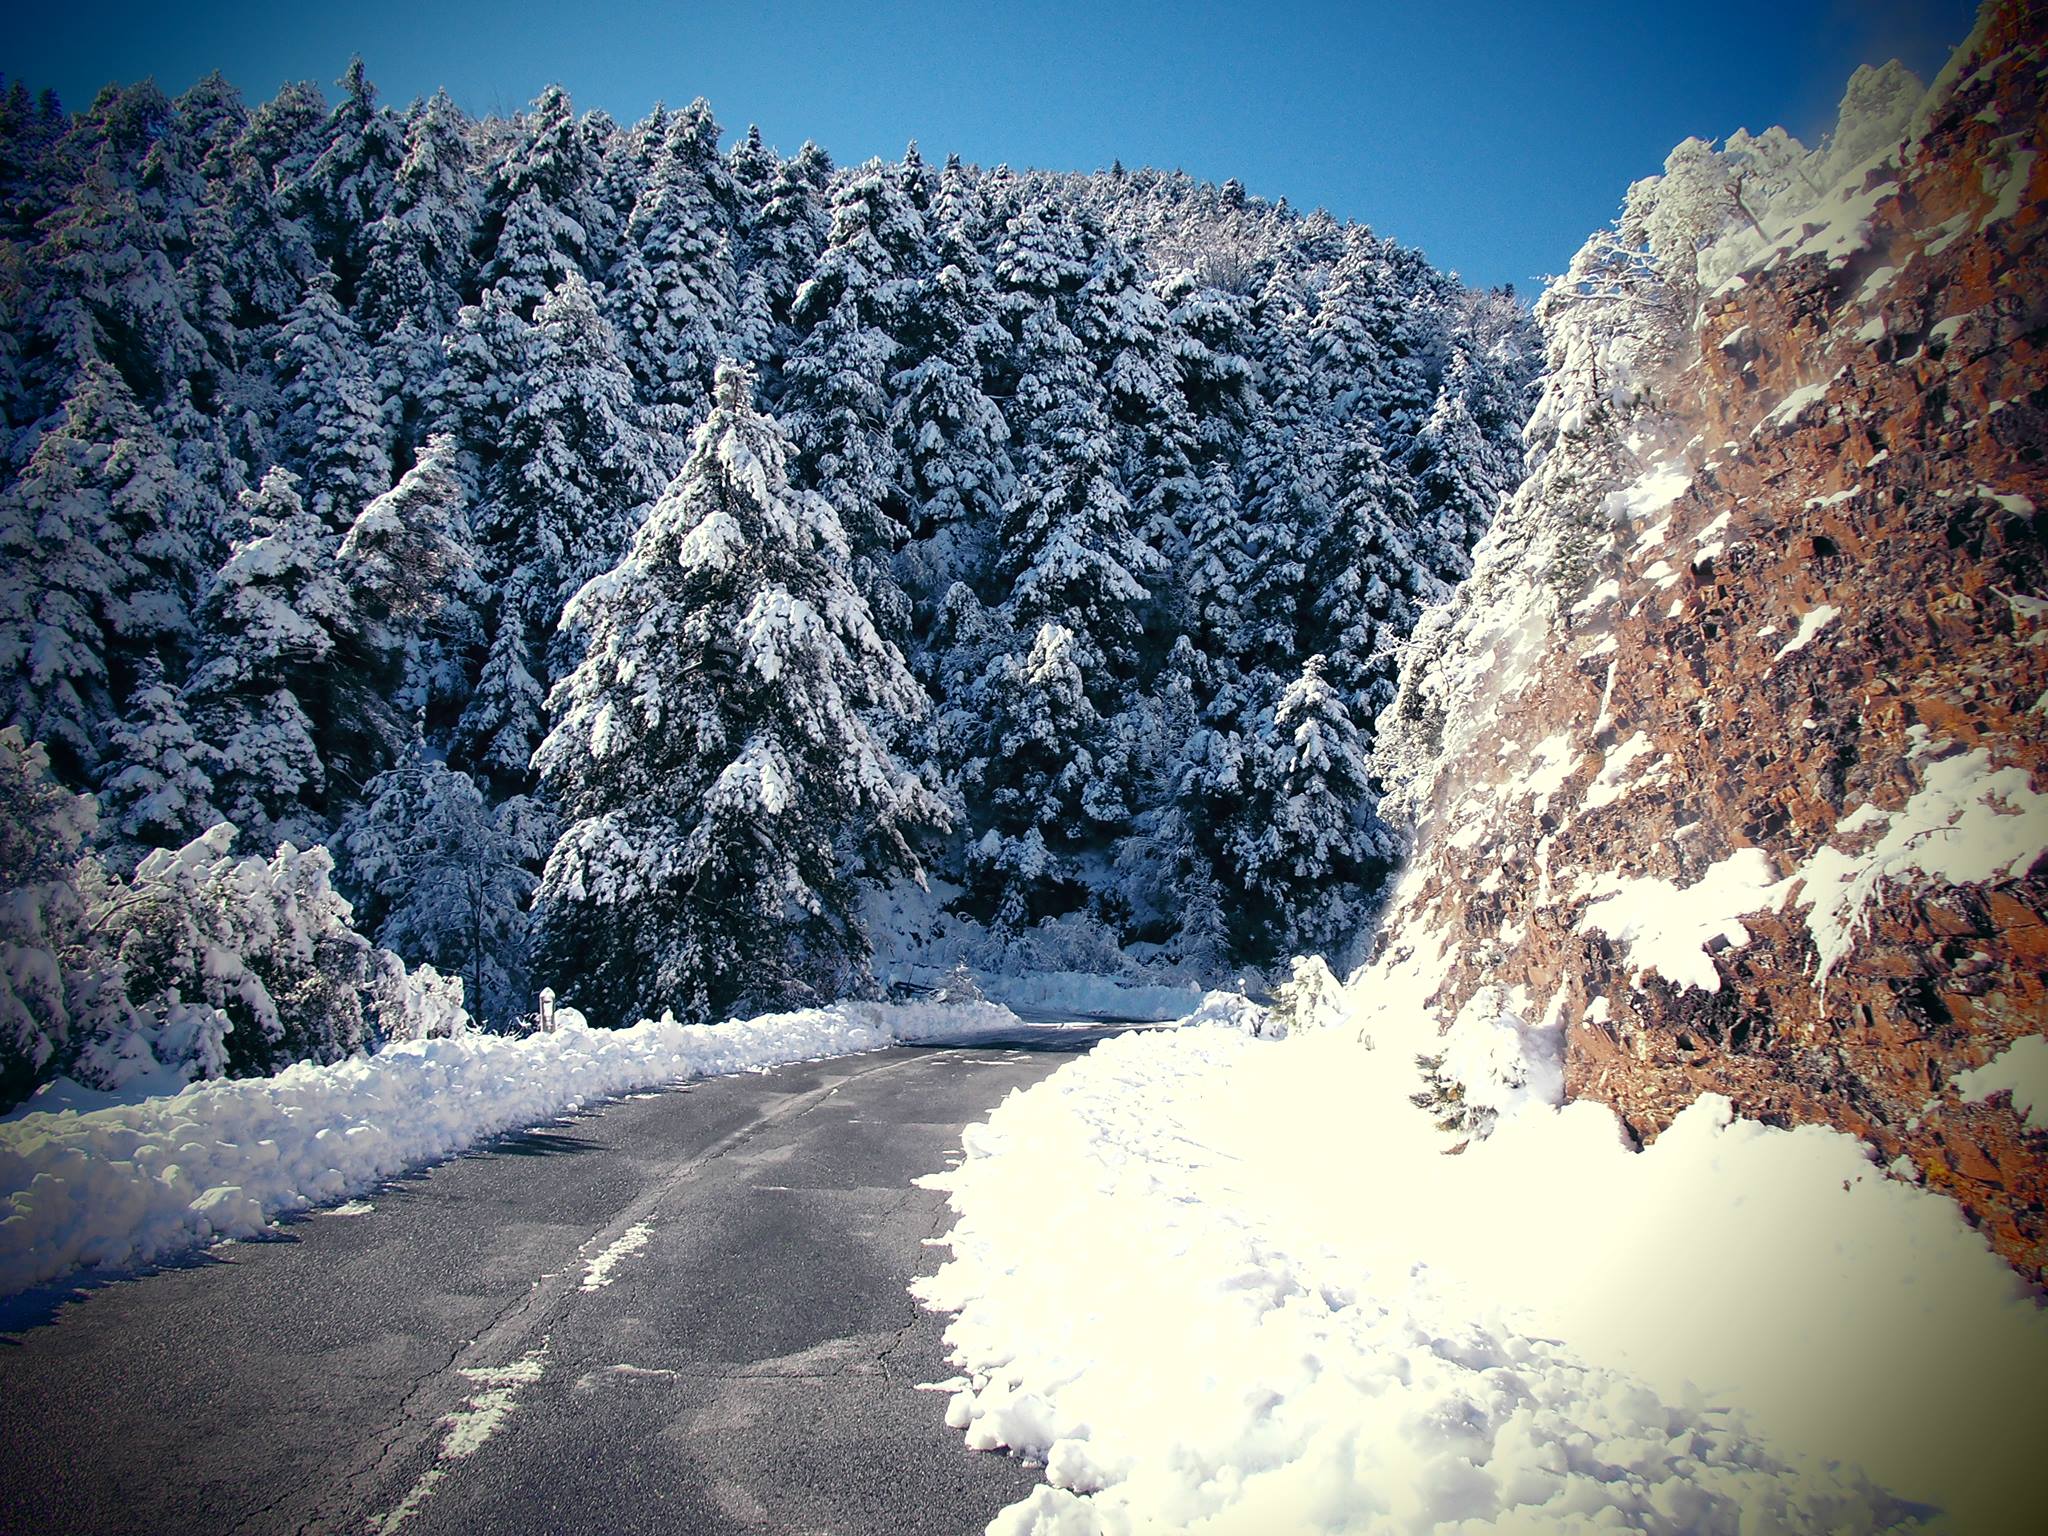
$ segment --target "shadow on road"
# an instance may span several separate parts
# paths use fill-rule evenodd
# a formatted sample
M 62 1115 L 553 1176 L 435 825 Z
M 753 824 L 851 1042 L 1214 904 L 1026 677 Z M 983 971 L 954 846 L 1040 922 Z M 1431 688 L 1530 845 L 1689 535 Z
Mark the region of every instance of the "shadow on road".
M 584 1153 L 593 1150 L 592 1142 L 552 1131 L 528 1130 L 511 1133 L 472 1149 L 467 1155 L 476 1156 L 506 1155 L 526 1157 L 541 1157 Z

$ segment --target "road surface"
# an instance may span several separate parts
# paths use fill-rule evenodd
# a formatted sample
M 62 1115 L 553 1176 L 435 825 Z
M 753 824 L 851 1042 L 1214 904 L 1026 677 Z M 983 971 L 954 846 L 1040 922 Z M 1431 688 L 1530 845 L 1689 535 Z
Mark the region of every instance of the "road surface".
M 288 1227 L 283 1241 L 225 1245 L 193 1264 L 99 1287 L 0 1336 L 0 1530 L 46 1532 L 720 1532 L 974 1532 L 1037 1482 L 1037 1470 L 1004 1456 L 971 1453 L 943 1422 L 945 1394 L 913 1389 L 949 1377 L 939 1320 L 917 1310 L 904 1286 L 945 1257 L 930 1241 L 950 1225 L 943 1198 L 912 1181 L 957 1159 L 961 1128 L 1115 1029 L 1019 1030 L 1003 1041 L 965 1048 L 907 1048 L 687 1084 L 508 1138 Z

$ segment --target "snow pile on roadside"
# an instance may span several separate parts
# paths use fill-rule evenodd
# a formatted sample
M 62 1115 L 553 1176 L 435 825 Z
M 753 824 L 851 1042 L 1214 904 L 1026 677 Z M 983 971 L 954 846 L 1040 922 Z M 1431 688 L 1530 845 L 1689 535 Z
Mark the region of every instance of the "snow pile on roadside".
M 1014 1014 L 992 1004 L 847 1004 L 709 1026 L 649 1021 L 621 1031 L 565 1030 L 518 1040 L 477 1034 L 408 1042 L 328 1067 L 299 1064 L 274 1077 L 198 1083 L 180 1093 L 85 1113 L 32 1113 L 0 1125 L 0 1296 L 54 1279 L 80 1266 L 121 1268 L 148 1263 L 222 1238 L 254 1236 L 272 1217 L 367 1191 L 387 1178 L 444 1158 L 490 1136 L 559 1116 L 594 1099 L 680 1080 L 862 1052 L 901 1042 L 970 1038 L 1015 1024 Z
M 976 1448 L 1006 1446 L 1045 1461 L 1048 1482 L 990 1526 L 1000 1533 L 1622 1527 L 1655 1531 L 1870 1530 L 1909 1525 L 1932 1504 L 1965 1529 L 1998 1529 L 2039 1500 L 2037 1386 L 2048 1374 L 2048 1323 L 1947 1201 L 1880 1176 L 1855 1140 L 1821 1128 L 1781 1131 L 1729 1118 L 1725 1100 L 1703 1098 L 1644 1154 L 1628 1152 L 1604 1107 L 1527 1105 L 1461 1157 L 1408 1100 L 1413 1058 L 1380 1017 L 1376 1051 L 1335 1033 L 1270 1044 L 1222 1027 L 1110 1040 L 968 1130 L 961 1166 L 932 1178 L 959 1211 L 951 1262 L 914 1289 L 929 1307 L 958 1312 L 946 1335 L 962 1368 L 948 1416 Z

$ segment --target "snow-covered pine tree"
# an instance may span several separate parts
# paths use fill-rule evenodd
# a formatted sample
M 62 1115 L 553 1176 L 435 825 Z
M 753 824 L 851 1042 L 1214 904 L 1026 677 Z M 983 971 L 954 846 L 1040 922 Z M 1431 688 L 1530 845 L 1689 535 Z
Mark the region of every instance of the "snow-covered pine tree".
M 1280 676 L 1292 670 L 1301 654 L 1310 597 L 1307 566 L 1310 545 L 1329 520 L 1335 485 L 1334 443 L 1327 416 L 1317 408 L 1309 351 L 1307 305 L 1292 272 L 1280 271 L 1262 294 L 1257 314 L 1265 384 L 1263 407 L 1247 434 L 1240 465 L 1240 499 L 1247 521 L 1246 548 L 1251 561 L 1243 600 L 1248 664 Z
M 0 720 L 45 743 L 62 779 L 83 786 L 100 758 L 101 735 L 146 656 L 175 660 L 190 638 L 189 603 L 198 561 L 181 500 L 190 491 L 185 477 L 117 370 L 90 361 L 66 401 L 63 419 L 42 437 L 22 474 L 0 496 L 0 691 Z
M 1508 397 L 1514 386 L 1497 363 L 1475 360 L 1461 347 L 1456 347 L 1446 369 L 1435 405 L 1416 436 L 1413 457 L 1415 490 L 1414 545 L 1419 558 L 1440 582 L 1454 583 L 1470 571 L 1470 551 L 1491 522 L 1502 497 L 1513 490 L 1519 479 L 1519 457 L 1508 450 L 1501 426 L 1515 418 L 1515 409 Z M 1481 426 L 1481 416 L 1490 417 L 1490 429 Z
M 498 169 L 486 207 L 487 258 L 481 274 L 485 285 L 501 293 L 520 317 L 525 318 L 570 278 L 585 278 L 594 267 L 589 228 L 598 166 L 588 139 L 575 118 L 568 94 L 558 86 L 549 86 L 533 103 L 532 111 L 519 121 L 521 130 Z
M 482 631 L 477 612 L 484 596 L 478 589 L 474 543 L 467 514 L 472 493 L 462 456 L 450 436 L 432 437 L 397 484 L 366 506 L 353 522 L 336 553 L 366 628 L 369 649 L 380 654 L 404 653 L 404 682 L 396 703 L 426 712 L 438 726 L 467 694 L 464 658 L 479 647 Z
M 213 804 L 214 777 L 222 755 L 192 728 L 177 692 L 166 684 L 160 663 L 152 656 L 144 660 L 124 716 L 109 732 L 107 759 L 110 769 L 99 796 L 104 853 L 112 868 L 129 871 L 150 847 L 179 847 L 223 818 Z
M 391 466 L 382 403 L 369 370 L 369 352 L 352 320 L 335 300 L 335 276 L 323 267 L 308 285 L 304 296 L 280 330 L 276 355 L 283 401 L 289 413 L 280 435 L 285 452 L 300 467 L 309 508 L 336 532 L 343 531 L 368 502 L 391 485 Z
M 799 451 L 803 479 L 833 506 L 848 536 L 857 584 L 888 635 L 897 640 L 907 635 L 910 605 L 889 571 L 889 562 L 908 531 L 898 492 L 903 476 L 890 430 L 886 385 L 899 349 L 894 332 L 904 324 L 915 291 L 913 262 L 924 236 L 923 221 L 881 161 L 871 161 L 842 183 L 834 199 L 831 235 L 814 276 L 798 291 L 791 313 L 804 332 L 784 364 L 780 408 Z
M 736 205 L 741 211 L 744 219 L 751 218 L 765 203 L 769 188 L 780 165 L 779 159 L 764 142 L 758 126 L 750 123 L 746 131 L 727 154 L 726 167 Z
M 764 366 L 785 357 L 794 339 L 789 328 L 795 296 L 814 270 L 832 227 L 824 196 L 831 170 L 830 157 L 808 140 L 795 156 L 778 164 L 764 192 L 758 211 L 746 221 L 744 232 L 744 272 L 737 328 L 742 355 L 760 359 Z
M 94 947 L 86 895 L 80 892 L 81 869 L 96 822 L 94 803 L 54 782 L 48 757 L 39 744 L 26 743 L 18 726 L 0 728 L 0 893 L 0 1044 L 0 1104 L 12 1105 L 69 1064 L 78 1042 L 110 1004 L 106 969 Z
M 1304 564 L 1309 599 L 1305 644 L 1326 658 L 1328 680 L 1343 696 L 1354 720 L 1369 724 L 1392 698 L 1399 641 L 1411 632 L 1424 602 L 1441 595 L 1443 588 L 1412 544 L 1418 517 L 1406 479 L 1390 469 L 1379 447 L 1377 426 L 1370 414 L 1361 414 L 1349 429 L 1334 465 L 1335 494 L 1320 525 L 1309 529 Z
M 1074 330 L 1098 368 L 1122 461 L 1121 475 L 1134 506 L 1133 520 L 1148 544 L 1171 561 L 1183 550 L 1191 511 L 1200 501 L 1193 417 L 1181 389 L 1181 368 L 1166 306 L 1150 289 L 1135 255 L 1119 241 L 1107 237 L 1100 243 L 1090 275 L 1076 301 Z
M 324 143 L 317 157 L 292 186 L 289 207 L 306 223 L 317 257 L 340 277 L 344 296 L 353 299 L 380 221 L 393 203 L 395 174 L 408 153 L 403 126 L 391 113 L 376 106 L 376 92 L 359 57 L 352 60 L 339 84 L 342 94 L 324 124 Z
M 1178 592 L 1183 602 L 1186 632 L 1209 656 L 1238 658 L 1245 655 L 1251 639 L 1244 604 L 1254 572 L 1245 523 L 1227 460 L 1217 459 L 1202 478 L 1200 501 L 1187 512 L 1187 545 Z
M 472 247 L 480 215 L 481 190 L 470 168 L 467 123 L 444 91 L 439 91 L 412 112 L 405 128 L 405 153 L 395 172 L 389 206 L 369 232 L 364 271 L 357 287 L 357 309 L 373 352 L 377 393 L 384 399 L 401 452 L 425 437 L 447 364 L 443 339 L 453 332 L 473 276 Z
M 1398 856 L 1394 837 L 1376 818 L 1364 743 L 1345 703 L 1325 677 L 1323 657 L 1311 656 L 1277 701 L 1255 742 L 1250 810 L 1236 833 L 1236 853 L 1246 888 L 1269 904 L 1256 947 L 1261 958 L 1328 946 L 1349 932 Z
M 696 434 L 689 460 L 640 530 L 626 559 L 578 593 L 566 616 L 585 638 L 585 657 L 550 699 L 555 724 L 536 757 L 543 784 L 570 822 L 548 859 L 537 901 L 539 974 L 600 1023 L 621 1023 L 668 1008 L 695 1019 L 838 994 L 863 982 L 867 947 L 854 907 L 856 873 L 916 872 L 910 838 L 944 821 L 942 805 L 894 756 L 863 712 L 914 719 L 924 702 L 899 653 L 881 637 L 849 577 L 847 540 L 828 504 L 789 485 L 790 444 L 754 404 L 752 375 L 739 365 L 720 366 L 710 416 Z
M 955 581 L 984 572 L 989 562 L 988 542 L 1011 486 L 1007 426 L 999 408 L 982 389 L 987 365 L 982 351 L 1000 336 L 993 324 L 992 295 L 980 256 L 969 248 L 921 280 L 902 326 L 900 367 L 891 380 L 891 426 L 903 480 L 897 496 L 908 511 L 910 541 L 898 556 L 897 571 L 928 627 L 934 605 Z
M 574 663 L 573 651 L 555 633 L 564 603 L 585 582 L 623 556 L 644 507 L 659 490 L 660 448 L 648 430 L 615 338 L 581 276 L 571 276 L 537 308 L 526 336 L 525 365 L 517 403 L 507 415 L 479 526 L 485 575 L 499 590 L 498 610 L 491 620 L 491 653 L 459 733 L 466 760 L 480 767 L 504 793 L 525 787 L 533 748 L 544 731 L 540 706 L 548 685 Z
M 559 827 L 531 798 L 515 796 L 492 808 L 470 776 L 429 755 L 417 740 L 411 753 L 366 785 L 361 807 L 344 822 L 337 840 L 351 887 L 361 894 L 358 919 L 375 940 L 413 965 L 424 963 L 463 981 L 469 1008 L 481 1024 L 502 1030 L 527 1010 L 528 906 L 538 868 Z
M 337 541 L 305 505 L 290 472 L 274 468 L 243 504 L 251 536 L 237 543 L 203 600 L 201 657 L 185 689 L 185 705 L 193 722 L 221 754 L 214 798 L 255 850 L 287 838 L 303 848 L 324 840 L 330 826 L 332 781 L 360 785 L 385 764 L 401 736 L 390 702 L 391 658 L 376 653 L 336 552 Z
M 1148 580 L 1163 572 L 1163 557 L 1132 530 L 1132 508 L 1117 475 L 1118 458 L 1104 391 L 1074 333 L 1061 321 L 1056 305 L 1047 302 L 1031 308 L 1020 335 L 1021 372 L 1013 414 L 1020 420 L 1018 486 L 1005 509 L 1001 569 L 1009 581 L 1008 606 L 1020 634 L 1031 634 L 1046 621 L 1078 629 L 1112 668 L 1112 677 L 1090 680 L 1100 697 L 1114 697 L 1114 681 L 1132 675 Z
M 717 150 L 719 128 L 702 99 L 668 118 L 667 131 L 626 226 L 624 250 L 612 271 L 612 289 L 622 340 L 644 399 L 654 403 L 694 407 L 703 399 L 716 359 L 728 348 L 739 299 L 728 213 L 734 191 Z
M 1168 307 L 1183 391 L 1194 414 L 1197 439 L 1205 456 L 1230 453 L 1258 406 L 1249 301 L 1242 295 L 1199 283 L 1191 274 L 1183 273 L 1168 279 L 1160 295 Z
M 973 704 L 979 716 L 981 749 L 962 771 L 964 785 L 991 827 L 1009 838 L 1032 830 L 1070 848 L 1094 831 L 1084 804 L 1095 770 L 1105 725 L 1088 689 L 1089 677 L 1104 667 L 1100 653 L 1071 628 L 1047 621 L 1033 631 L 1028 652 L 998 654 L 975 689 Z

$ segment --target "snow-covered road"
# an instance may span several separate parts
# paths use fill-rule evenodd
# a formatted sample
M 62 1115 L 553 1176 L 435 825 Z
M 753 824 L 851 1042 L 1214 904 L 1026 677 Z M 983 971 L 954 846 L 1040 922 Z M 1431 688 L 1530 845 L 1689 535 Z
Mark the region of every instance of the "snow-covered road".
M 219 1246 L 192 1264 L 92 1288 L 50 1318 L 16 1313 L 0 1365 L 0 1529 L 116 1532 L 484 1529 L 956 1531 L 978 1527 L 1033 1486 L 1040 1474 L 1009 1457 L 969 1455 L 943 1423 L 945 1397 L 912 1388 L 948 1376 L 937 1320 L 914 1307 L 904 1287 L 943 1257 L 928 1241 L 945 1222 L 942 1197 L 913 1181 L 957 1156 L 961 1128 L 1102 1036 L 1100 1031 L 1024 1029 L 997 1043 L 891 1049 L 696 1082 L 516 1134 L 282 1228 L 283 1240 Z

